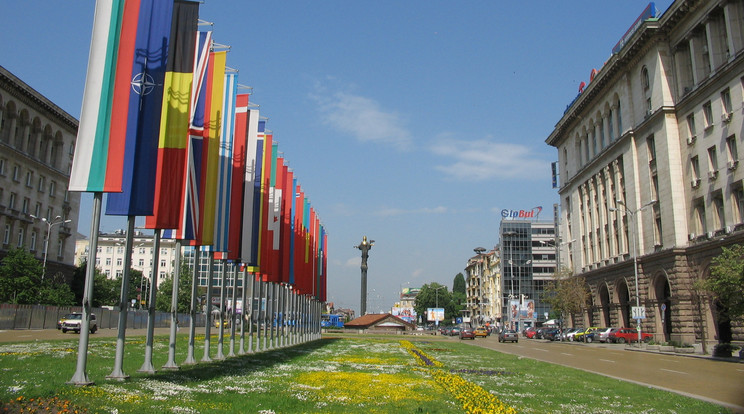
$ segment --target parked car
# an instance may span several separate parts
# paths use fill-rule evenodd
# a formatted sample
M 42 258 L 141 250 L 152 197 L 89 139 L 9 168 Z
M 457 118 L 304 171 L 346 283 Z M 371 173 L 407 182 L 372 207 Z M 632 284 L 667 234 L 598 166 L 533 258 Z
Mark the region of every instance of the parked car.
M 568 341 L 574 341 L 575 339 L 575 334 L 579 332 L 583 332 L 585 328 L 579 327 L 576 327 L 568 329 L 564 335 L 564 339 Z
M 70 316 L 62 324 L 61 329 L 62 333 L 66 333 L 68 331 L 74 331 L 79 334 L 81 329 L 82 323 L 82 313 L 73 313 L 66 316 Z M 90 314 L 89 330 L 91 334 L 96 332 L 98 328 L 95 314 Z
M 613 343 L 638 342 L 638 333 L 637 329 L 633 328 L 622 328 L 610 334 L 608 340 Z M 649 342 L 653 337 L 653 335 L 641 331 L 641 339 L 645 342 Z
M 601 328 L 601 329 L 597 331 L 596 338 L 598 341 L 603 343 L 608 342 L 609 335 L 613 332 L 614 332 L 620 329 L 618 328 L 613 327 L 610 327 L 606 328 Z
M 474 330 L 474 335 L 477 337 L 486 337 L 490 335 L 490 332 L 484 327 L 479 327 Z
M 68 313 L 59 319 L 58 323 L 57 321 L 56 329 L 60 330 L 61 329 L 63 324 L 67 319 L 71 319 L 73 316 L 73 314 L 72 313 Z
M 460 340 L 468 338 L 469 339 L 475 340 L 475 336 L 476 336 L 473 330 L 469 328 L 462 328 L 464 329 L 460 329 L 459 336 Z
M 529 339 L 534 339 L 537 332 L 537 328 L 535 327 L 530 327 L 526 329 L 524 333 L 524 336 Z
M 545 333 L 549 330 L 556 328 L 552 326 L 544 326 L 539 328 L 538 328 L 535 335 L 535 339 L 548 339 L 546 338 L 545 337 Z
M 558 328 L 552 328 L 543 332 L 543 339 L 546 339 L 552 341 L 559 341 L 561 338 L 561 330 Z
M 589 343 L 593 341 L 594 339 L 594 333 L 601 328 L 595 327 L 589 327 L 583 331 L 577 332 L 574 336 L 574 341 L 580 341 Z
M 514 330 L 508 329 L 504 329 L 499 335 L 498 341 L 501 342 L 505 342 L 509 341 L 514 342 L 518 342 L 518 333 Z

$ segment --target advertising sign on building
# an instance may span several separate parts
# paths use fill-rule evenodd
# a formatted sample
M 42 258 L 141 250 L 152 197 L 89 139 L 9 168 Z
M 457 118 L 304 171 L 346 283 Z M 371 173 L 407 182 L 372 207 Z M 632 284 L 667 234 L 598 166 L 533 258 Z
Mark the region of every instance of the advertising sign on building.
M 430 321 L 435 321 L 439 322 L 444 320 L 444 308 L 427 308 L 427 320 Z
M 392 315 L 397 317 L 407 322 L 411 323 L 415 323 L 417 317 L 417 313 L 413 307 L 392 307 Z

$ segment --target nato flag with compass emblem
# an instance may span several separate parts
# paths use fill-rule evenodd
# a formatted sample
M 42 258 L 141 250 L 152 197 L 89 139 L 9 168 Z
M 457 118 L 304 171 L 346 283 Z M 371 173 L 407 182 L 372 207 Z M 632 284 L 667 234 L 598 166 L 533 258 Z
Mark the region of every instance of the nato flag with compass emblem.
M 160 116 L 163 98 L 163 91 L 173 10 L 173 3 L 168 1 L 142 0 L 140 4 L 139 16 L 132 68 L 132 78 L 127 109 L 126 138 L 122 182 L 122 193 L 109 193 L 106 214 L 111 215 L 144 216 L 152 213 L 154 194 L 154 182 L 152 178 L 156 173 L 157 147 L 160 126 Z

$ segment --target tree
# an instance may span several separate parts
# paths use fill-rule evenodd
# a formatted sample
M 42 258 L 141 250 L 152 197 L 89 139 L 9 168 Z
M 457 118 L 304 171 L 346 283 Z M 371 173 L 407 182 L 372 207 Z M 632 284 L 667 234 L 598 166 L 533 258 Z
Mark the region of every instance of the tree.
M 583 311 L 589 297 L 589 293 L 584 276 L 574 276 L 571 270 L 563 268 L 554 274 L 553 279 L 546 284 L 543 294 L 542 300 L 551 306 L 552 310 L 560 314 L 563 321 L 566 317 Z
M 744 245 L 734 245 L 730 248 L 722 247 L 722 253 L 713 259 L 708 278 L 696 282 L 695 287 L 700 290 L 710 293 L 716 305 L 719 328 L 719 342 L 723 343 L 730 342 L 732 338 L 731 327 L 731 322 L 741 320 L 744 314 Z
M 465 279 L 462 273 L 458 273 L 454 278 L 452 292 L 455 293 L 462 293 L 464 296 L 466 293 L 466 286 Z
M 9 251 L 0 264 L 0 302 L 20 304 L 28 304 L 39 303 L 39 297 L 38 295 L 41 284 L 41 278 L 43 274 L 43 268 L 41 264 L 35 257 L 25 250 L 19 249 L 14 249 Z
M 70 285 L 66 281 L 62 274 L 59 273 L 53 276 L 45 278 L 39 289 L 39 303 L 44 304 L 58 306 L 71 306 L 75 304 L 75 295 L 72 291 Z
M 177 312 L 184 313 L 190 312 L 191 295 L 192 287 L 192 273 L 187 263 L 182 263 L 179 279 L 178 299 Z M 168 275 L 159 285 L 157 289 L 156 304 L 156 309 L 163 312 L 171 312 L 171 302 L 173 287 L 173 275 Z
M 453 296 L 447 289 L 446 287 L 434 282 L 433 283 L 424 285 L 416 297 L 414 304 L 414 309 L 418 315 L 426 315 L 427 308 L 444 308 L 445 312 L 445 320 L 450 320 L 459 315 L 459 311 L 456 306 Z

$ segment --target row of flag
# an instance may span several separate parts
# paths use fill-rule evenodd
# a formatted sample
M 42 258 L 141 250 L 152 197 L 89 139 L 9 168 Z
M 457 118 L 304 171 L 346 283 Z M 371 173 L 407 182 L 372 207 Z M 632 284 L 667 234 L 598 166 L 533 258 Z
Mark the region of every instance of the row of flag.
M 301 294 L 308 294 L 324 301 L 326 296 L 327 234 L 287 161 L 279 154 L 278 146 L 258 110 L 249 106 L 249 95 L 238 93 L 238 72 L 227 67 L 227 51 L 216 48 L 210 31 L 199 31 L 199 2 L 184 0 L 97 0 L 87 77 L 69 189 L 75 191 L 108 193 L 106 211 L 108 215 L 145 216 L 145 227 L 197 246 L 208 246 L 217 258 L 242 264 L 260 280 L 294 285 Z

